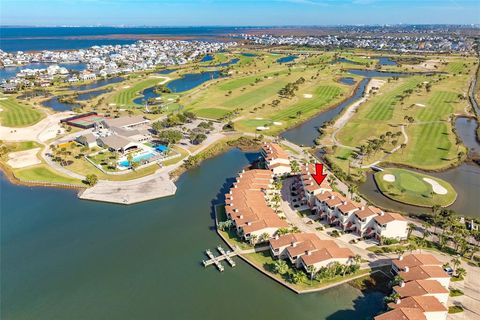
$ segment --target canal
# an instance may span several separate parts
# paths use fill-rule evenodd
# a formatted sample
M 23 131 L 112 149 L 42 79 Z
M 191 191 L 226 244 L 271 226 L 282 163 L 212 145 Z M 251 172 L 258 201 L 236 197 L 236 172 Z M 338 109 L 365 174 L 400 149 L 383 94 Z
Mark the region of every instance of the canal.
M 175 196 L 130 206 L 116 205 L 78 200 L 74 191 L 19 186 L 10 184 L 3 178 L 1 182 L 1 231 L 2 305 L 0 317 L 4 319 L 139 319 L 300 319 L 365 319 L 377 314 L 383 306 L 383 295 L 378 292 L 364 293 L 346 284 L 320 293 L 297 295 L 273 281 L 240 260 L 234 270 L 227 266 L 223 274 L 212 268 L 205 269 L 200 264 L 205 249 L 212 248 L 221 243 L 213 228 L 212 205 L 232 182 L 231 178 L 258 154 L 246 154 L 235 149 L 202 163 L 200 167 L 185 173 L 177 182 L 178 190 Z

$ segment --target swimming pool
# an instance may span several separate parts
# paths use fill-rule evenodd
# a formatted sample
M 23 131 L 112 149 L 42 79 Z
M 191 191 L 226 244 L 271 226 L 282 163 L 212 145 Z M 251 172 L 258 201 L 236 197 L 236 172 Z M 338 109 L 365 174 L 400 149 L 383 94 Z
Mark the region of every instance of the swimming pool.
M 169 148 L 167 146 L 163 145 L 157 145 L 155 147 L 154 145 L 154 149 L 157 151 L 162 152 L 168 151 Z
M 155 153 L 144 153 L 146 154 L 141 154 L 134 157 L 132 158 L 133 162 L 139 162 L 150 159 L 156 155 Z M 119 161 L 119 166 L 125 167 L 129 167 L 130 166 L 129 161 L 125 159 L 121 161 Z

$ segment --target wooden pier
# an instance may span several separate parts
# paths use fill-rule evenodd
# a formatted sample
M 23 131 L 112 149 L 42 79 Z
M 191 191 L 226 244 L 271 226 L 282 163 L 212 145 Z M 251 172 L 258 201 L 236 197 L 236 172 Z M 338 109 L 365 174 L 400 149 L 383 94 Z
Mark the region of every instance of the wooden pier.
M 233 261 L 232 257 L 236 256 L 238 253 L 227 250 L 225 251 L 220 245 L 216 247 L 218 248 L 217 249 L 220 254 L 219 256 L 215 256 L 208 248 L 205 252 L 209 259 L 207 260 L 203 260 L 202 262 L 205 268 L 206 267 L 211 265 L 215 265 L 219 271 L 223 272 L 224 271 L 224 267 L 221 262 L 221 261 L 226 260 L 231 267 L 235 267 L 236 263 Z

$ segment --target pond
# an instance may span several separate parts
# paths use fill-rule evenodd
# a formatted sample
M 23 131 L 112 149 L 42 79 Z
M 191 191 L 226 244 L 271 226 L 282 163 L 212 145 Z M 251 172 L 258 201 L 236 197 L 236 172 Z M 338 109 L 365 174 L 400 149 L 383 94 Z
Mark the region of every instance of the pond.
M 213 56 L 208 54 L 209 55 L 205 55 L 200 61 L 202 62 L 206 62 L 214 60 L 214 57 Z
M 177 69 L 163 69 L 165 70 L 161 70 L 156 73 L 158 74 L 169 74 L 173 72 L 177 71 Z
M 59 112 L 65 111 L 69 111 L 80 106 L 79 104 L 75 103 L 69 104 L 71 103 L 65 103 L 61 102 L 58 100 L 59 96 L 54 96 L 54 97 L 47 100 L 43 102 L 42 103 L 43 106 L 47 107 Z
M 276 62 L 282 64 L 282 63 L 286 63 L 291 62 L 298 58 L 298 56 L 292 55 L 284 57 L 283 57 L 276 60 Z
M 144 89 L 142 92 L 142 96 L 135 99 L 132 101 L 136 104 L 138 104 L 142 105 L 146 104 L 149 99 L 156 98 L 160 97 L 161 95 L 155 92 L 155 87 L 151 87 Z
M 480 143 L 477 139 L 476 131 L 478 127 L 478 124 L 476 120 L 472 118 L 462 117 L 458 117 L 455 123 L 456 131 L 465 146 L 468 148 L 470 153 L 480 154 Z
M 344 58 L 338 58 L 330 62 L 331 64 L 342 63 L 359 64 L 361 63 L 354 61 Z
M 255 57 L 258 55 L 251 53 L 241 53 L 242 56 L 249 57 Z
M 76 100 L 81 101 L 92 99 L 106 93 L 110 92 L 112 90 L 105 89 L 101 89 L 103 90 L 91 91 L 87 92 L 78 94 Z
M 385 66 L 394 66 L 399 65 L 395 61 L 388 57 L 379 57 L 378 60 L 380 65 Z
M 114 77 L 112 78 L 102 79 L 92 83 L 80 85 L 73 85 L 67 88 L 70 90 L 75 90 L 79 91 L 86 90 L 90 90 L 94 89 L 111 84 L 118 83 L 125 80 L 124 78 L 120 77 Z
M 353 85 L 357 82 L 356 81 L 354 78 L 350 77 L 343 77 L 338 80 L 341 83 L 349 85 Z
M 176 79 L 167 83 L 166 87 L 170 89 L 171 91 L 176 93 L 190 90 L 208 81 L 222 77 L 222 73 L 217 70 L 213 71 L 208 71 L 200 73 L 191 73 L 183 75 L 182 78 Z

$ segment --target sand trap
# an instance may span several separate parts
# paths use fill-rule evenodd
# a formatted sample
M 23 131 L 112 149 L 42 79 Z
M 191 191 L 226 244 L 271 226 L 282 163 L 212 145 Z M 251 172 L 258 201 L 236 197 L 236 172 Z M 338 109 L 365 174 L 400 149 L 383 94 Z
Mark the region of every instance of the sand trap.
M 303 97 L 307 99 L 310 99 L 314 96 L 311 94 L 303 94 Z
M 278 126 L 282 125 L 282 122 L 273 122 L 273 124 Z
M 257 120 L 263 120 L 263 118 L 259 117 L 254 118 Z
M 2 100 L 8 100 L 8 98 L 3 97 L 1 98 L 0 99 L 0 100 L 4 101 Z
M 38 164 L 42 163 L 41 162 L 37 157 L 36 155 L 40 149 L 41 148 L 34 148 L 34 149 L 16 152 L 13 152 L 8 155 L 9 157 L 9 161 L 8 159 L 7 164 L 13 168 L 21 168 L 30 166 Z
M 260 131 L 264 131 L 269 129 L 269 127 L 260 126 L 255 128 L 257 129 L 255 130 Z
M 433 192 L 437 194 L 444 195 L 448 193 L 448 190 L 446 189 L 442 186 L 436 181 L 432 179 L 428 178 L 423 178 L 423 180 L 431 185 L 432 187 Z
M 169 98 L 168 101 L 174 101 L 174 99 L 173 98 Z
M 155 100 L 162 100 L 162 98 L 160 97 L 156 97 Z
M 383 175 L 383 180 L 389 182 L 394 182 L 396 179 L 394 175 L 390 174 L 387 174 Z
M 116 103 L 110 103 L 109 106 L 116 106 Z
M 131 86 L 126 85 L 128 86 L 123 86 L 123 89 L 127 89 L 131 87 Z
M 270 75 L 267 79 L 273 79 Z
M 426 107 L 424 104 L 416 103 L 415 106 L 422 107 Z

